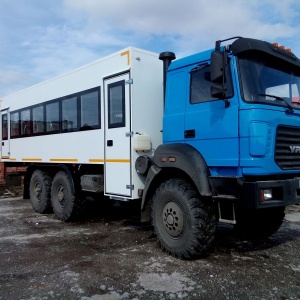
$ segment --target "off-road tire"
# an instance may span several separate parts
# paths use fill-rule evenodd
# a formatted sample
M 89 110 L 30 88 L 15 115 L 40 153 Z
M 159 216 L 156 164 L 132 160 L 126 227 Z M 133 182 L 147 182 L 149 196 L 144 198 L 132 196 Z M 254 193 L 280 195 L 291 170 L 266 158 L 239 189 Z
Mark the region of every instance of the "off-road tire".
M 216 223 L 214 211 L 211 199 L 203 199 L 198 193 L 190 184 L 183 180 L 179 179 L 170 179 L 160 185 L 157 189 L 152 200 L 152 222 L 154 229 L 154 233 L 157 237 L 157 242 L 162 249 L 173 256 L 182 259 L 189 259 L 198 257 L 207 253 L 212 247 L 214 239 L 216 227 Z
M 59 171 L 54 177 L 52 182 L 51 193 L 51 199 L 53 210 L 58 219 L 67 222 L 75 219 L 78 215 L 79 211 L 82 206 L 82 203 L 79 198 L 77 198 L 75 194 L 72 190 L 72 184 L 71 180 L 67 174 L 63 171 Z
M 29 190 L 31 203 L 34 210 L 39 213 L 43 214 L 44 213 L 51 213 L 52 211 L 51 200 L 51 185 L 52 179 L 47 173 L 40 170 L 35 170 L 31 176 Z
M 240 213 L 237 217 L 237 223 L 235 227 L 237 235 L 240 238 L 253 240 L 251 239 L 261 239 L 266 238 L 270 236 L 275 233 L 279 229 L 282 224 L 285 214 L 284 212 L 285 208 L 283 207 L 277 207 L 273 208 L 267 208 L 255 211 L 249 212 L 244 212 Z

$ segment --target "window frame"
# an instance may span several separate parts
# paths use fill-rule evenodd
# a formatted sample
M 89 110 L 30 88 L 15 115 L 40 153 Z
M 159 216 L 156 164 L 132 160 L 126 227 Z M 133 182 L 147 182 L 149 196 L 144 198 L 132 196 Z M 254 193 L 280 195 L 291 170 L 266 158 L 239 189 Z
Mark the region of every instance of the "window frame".
M 191 101 L 193 100 L 192 97 L 194 95 L 193 90 L 193 77 L 197 75 L 201 72 L 201 79 L 205 82 L 203 79 L 204 79 L 208 82 L 209 82 L 209 92 L 212 85 L 212 82 L 205 79 L 205 72 L 202 75 L 202 71 L 205 71 L 205 69 L 211 70 L 210 69 L 210 64 L 207 62 L 205 62 L 198 65 L 190 71 L 190 98 L 189 100 L 190 104 L 197 104 L 219 100 L 220 99 L 210 97 L 208 100 L 195 101 Z M 199 81 L 199 78 L 198 79 Z
M 60 114 L 61 108 L 60 110 L 61 105 L 59 100 L 55 100 L 45 103 L 45 131 L 47 134 L 60 133 L 61 131 L 61 116 L 60 118 L 61 112 Z M 57 104 L 57 120 L 53 119 L 50 119 L 50 117 L 52 118 L 53 116 L 48 115 L 47 112 L 47 107 L 51 106 L 49 105 L 54 105 Z M 54 126 L 54 125 L 59 127 L 52 129 L 48 130 L 48 126 Z M 47 124 L 48 120 L 49 117 L 49 125 Z M 56 117 L 55 115 L 54 118 Z
M 31 107 L 32 122 L 33 124 L 32 134 L 33 136 L 44 135 L 46 133 L 45 128 L 45 105 L 42 103 L 35 105 Z M 37 108 L 38 108 L 41 107 L 42 109 L 42 121 L 41 119 L 43 126 L 43 130 L 41 131 L 34 132 L 35 120 L 33 120 L 33 116 L 34 114 L 33 110 Z M 39 119 L 38 121 L 40 121 Z
M 80 95 L 78 95 L 78 109 L 79 107 L 78 113 L 79 111 L 78 118 L 79 130 L 82 131 L 86 130 L 101 129 L 101 87 L 97 87 L 92 89 L 86 90 L 80 93 Z M 81 124 L 82 118 L 82 96 L 84 96 L 88 94 L 95 93 L 93 92 L 97 92 L 97 96 L 98 112 L 98 125 L 84 126 L 84 124 Z
M 20 117 L 20 136 L 23 137 L 31 136 L 32 134 L 32 109 L 30 108 L 24 108 L 20 110 L 19 119 Z M 27 110 L 29 113 L 29 120 L 23 120 L 22 115 L 22 113 L 26 112 Z M 29 125 L 29 130 L 28 132 L 26 128 L 28 124 Z M 23 124 L 26 122 L 27 124 Z M 23 131 L 26 130 L 26 132 Z M 24 127 L 22 126 L 24 125 Z
M 8 121 L 8 113 L 4 113 L 3 115 L 2 113 L 2 119 L 1 117 L 2 126 L 1 124 L 2 128 L 2 140 L 8 140 L 9 131 L 8 128 L 9 130 Z M 6 121 L 6 122 L 6 126 L 4 126 L 4 121 Z M 4 117 L 6 117 L 6 120 L 5 119 Z M 5 132 L 5 137 L 4 135 Z
M 10 117 L 8 118 L 8 112 L 7 115 L 7 121 L 9 118 L 9 127 L 7 123 L 7 138 L 1 140 L 4 140 L 10 138 L 22 138 L 31 136 L 35 136 L 57 134 L 65 133 L 76 132 L 84 130 L 88 130 L 101 129 L 101 113 L 102 109 L 101 100 L 101 86 L 100 86 L 85 90 L 58 98 L 43 102 L 30 106 L 24 107 L 20 109 L 9 112 Z M 90 126 L 85 127 L 81 126 L 81 114 L 82 110 L 81 103 L 81 97 L 90 93 L 95 93 L 93 92 L 97 92 L 97 118 L 98 124 Z M 73 128 L 67 129 L 63 129 L 63 115 L 62 117 L 63 111 L 62 107 L 64 101 L 73 98 L 75 98 L 77 113 L 76 120 L 77 118 L 77 126 Z M 58 120 L 53 120 L 58 124 L 58 128 L 54 130 L 47 131 L 47 106 L 58 103 Z M 34 119 L 33 121 L 34 109 L 42 107 L 43 114 L 41 122 L 43 123 L 43 131 L 34 131 Z M 30 119 L 30 131 L 27 133 L 23 135 L 21 131 L 22 127 L 21 113 L 29 109 Z M 12 116 L 17 115 L 15 122 L 19 125 L 12 127 Z M 12 135 L 12 130 L 18 129 L 18 134 Z M 3 117 L 2 119 L 2 125 L 3 123 Z
M 21 133 L 20 124 L 20 110 L 17 110 L 15 111 L 10 112 L 10 138 L 13 139 L 21 137 L 20 131 Z M 17 115 L 17 119 L 16 121 L 17 125 L 16 127 L 12 126 L 12 122 L 13 120 L 12 116 L 14 115 Z M 16 129 L 18 130 L 18 133 L 13 135 L 12 133 L 12 129 L 13 130 Z
M 79 129 L 79 116 L 78 116 L 80 112 L 78 104 L 78 97 L 75 93 L 75 95 L 66 96 L 61 99 L 60 100 L 61 104 L 60 105 L 60 124 L 61 133 L 78 131 Z M 76 127 L 68 128 L 64 128 L 64 121 L 65 123 L 64 117 L 63 104 L 65 101 L 72 100 L 70 99 L 75 99 L 76 115 Z
M 108 129 L 125 127 L 126 125 L 126 120 L 125 101 L 125 81 L 124 79 L 119 81 L 108 84 L 107 88 L 108 94 L 107 100 L 108 110 Z M 111 116 L 112 111 L 111 104 L 111 96 L 110 92 L 111 88 L 119 87 L 120 85 L 122 89 L 121 92 L 122 97 L 121 100 L 121 107 L 122 121 L 114 123 L 112 123 Z
M 226 81 L 227 90 L 230 92 L 226 98 L 222 99 L 211 97 L 207 100 L 195 102 L 192 102 L 192 75 L 204 70 L 205 68 L 209 68 L 210 70 L 210 63 L 209 61 L 205 61 L 192 68 L 189 73 L 190 73 L 189 80 L 189 103 L 192 105 L 217 101 L 221 101 L 220 100 L 224 101 L 224 99 L 229 99 L 234 97 L 234 90 L 232 76 L 231 68 L 230 63 L 230 59 L 229 59 L 226 70 L 225 75 L 227 80 Z M 206 80 L 210 83 L 210 89 L 213 84 L 210 80 Z M 210 77 L 210 71 L 209 73 L 209 79 Z

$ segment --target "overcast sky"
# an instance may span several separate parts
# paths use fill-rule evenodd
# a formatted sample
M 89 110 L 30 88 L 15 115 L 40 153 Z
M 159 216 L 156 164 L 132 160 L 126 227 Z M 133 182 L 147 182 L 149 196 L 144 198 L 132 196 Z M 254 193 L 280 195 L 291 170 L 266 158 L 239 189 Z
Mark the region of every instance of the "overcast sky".
M 177 58 L 214 47 L 215 40 L 238 36 L 257 38 L 272 42 L 277 42 L 290 48 L 300 58 L 300 0 L 294 0 L 137 0 L 0 0 L 0 97 L 63 73 L 91 62 L 106 55 L 122 49 L 128 46 L 133 46 L 160 53 L 166 50 L 176 52 Z

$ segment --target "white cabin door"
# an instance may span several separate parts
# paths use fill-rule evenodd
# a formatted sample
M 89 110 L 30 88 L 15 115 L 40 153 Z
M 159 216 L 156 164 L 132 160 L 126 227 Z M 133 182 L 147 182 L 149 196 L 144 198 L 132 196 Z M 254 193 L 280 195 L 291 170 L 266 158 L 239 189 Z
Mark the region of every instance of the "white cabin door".
M 10 120 L 9 109 L 4 109 L 2 110 L 1 111 L 1 159 L 9 159 L 10 155 Z
M 130 197 L 132 193 L 131 172 L 131 155 L 130 151 L 131 139 L 130 100 L 130 94 L 129 73 L 127 73 L 104 80 L 105 96 L 105 158 L 104 162 L 105 172 L 105 194 L 112 195 Z

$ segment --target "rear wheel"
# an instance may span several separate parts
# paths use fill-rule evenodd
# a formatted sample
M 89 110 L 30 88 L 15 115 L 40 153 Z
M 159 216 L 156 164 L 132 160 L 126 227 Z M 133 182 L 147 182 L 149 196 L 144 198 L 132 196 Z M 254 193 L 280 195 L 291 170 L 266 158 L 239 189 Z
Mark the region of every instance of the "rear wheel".
M 51 200 L 51 183 L 52 179 L 47 173 L 40 170 L 35 170 L 32 175 L 30 181 L 30 185 L 29 190 L 30 194 L 30 198 L 32 206 L 36 212 L 41 213 L 48 213 L 52 211 Z
M 241 238 L 252 239 L 257 239 L 269 237 L 273 234 L 279 229 L 282 224 L 285 214 L 284 212 L 285 208 L 283 207 L 276 207 L 274 208 L 267 208 L 251 212 L 243 212 L 237 216 L 237 220 L 236 229 L 238 234 Z
M 72 183 L 68 175 L 63 171 L 59 171 L 54 177 L 52 182 L 51 193 L 51 200 L 53 208 L 54 213 L 60 220 L 65 221 L 69 221 L 77 216 L 79 209 L 79 199 L 75 195 L 75 194 L 72 190 Z
M 204 254 L 211 247 L 214 240 L 215 228 L 216 228 L 215 215 L 213 209 L 212 204 L 200 197 L 193 187 L 185 181 L 180 179 L 170 179 L 159 186 L 154 195 L 152 205 L 152 220 L 158 243 L 163 250 L 176 257 L 183 259 L 190 259 Z

